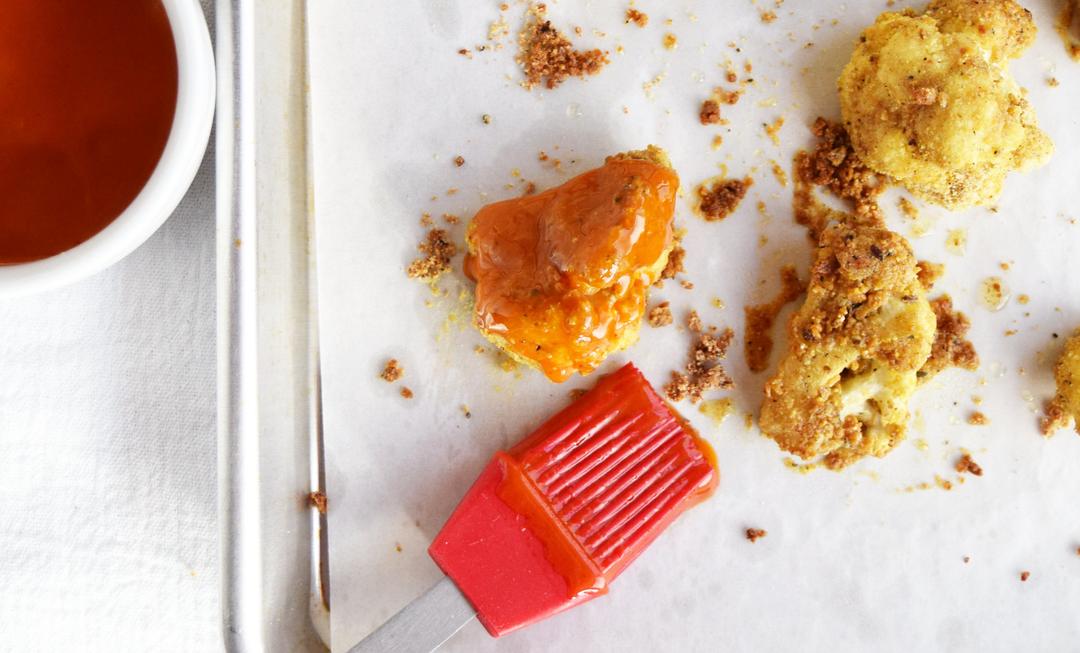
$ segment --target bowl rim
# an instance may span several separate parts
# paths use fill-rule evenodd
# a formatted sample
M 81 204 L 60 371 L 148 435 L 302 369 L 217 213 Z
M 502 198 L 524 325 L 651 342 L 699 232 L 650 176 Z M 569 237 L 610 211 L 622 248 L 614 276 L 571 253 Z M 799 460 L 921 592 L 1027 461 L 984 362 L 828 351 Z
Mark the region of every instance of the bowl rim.
M 36 261 L 0 266 L 0 298 L 30 294 L 72 283 L 109 267 L 139 247 L 168 219 L 194 180 L 206 150 L 213 121 L 216 91 L 214 55 L 204 14 L 197 0 L 161 0 L 167 15 L 175 44 L 178 67 L 178 83 L 176 109 L 164 150 L 149 179 L 127 208 L 108 225 L 83 243 L 61 253 Z

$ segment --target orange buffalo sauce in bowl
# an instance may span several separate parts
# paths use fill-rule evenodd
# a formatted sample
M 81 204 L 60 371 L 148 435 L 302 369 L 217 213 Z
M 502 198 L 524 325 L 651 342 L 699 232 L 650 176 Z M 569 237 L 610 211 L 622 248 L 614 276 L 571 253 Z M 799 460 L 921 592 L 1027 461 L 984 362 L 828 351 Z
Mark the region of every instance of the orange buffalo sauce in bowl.
M 673 217 L 679 179 L 660 148 L 651 147 L 647 150 L 609 157 L 605 164 L 543 193 L 488 205 L 479 211 L 469 225 L 465 274 L 476 282 L 474 319 L 481 332 L 514 358 L 540 369 L 552 380 L 560 383 L 575 373 L 589 374 L 611 353 L 634 342 L 645 308 L 649 287 L 660 277 L 673 243 Z
M 176 110 L 178 87 L 177 53 L 169 20 L 161 0 L 5 0 L 0 15 L 0 266 L 44 259 L 76 247 L 105 228 L 130 204 L 150 178 L 166 146 Z

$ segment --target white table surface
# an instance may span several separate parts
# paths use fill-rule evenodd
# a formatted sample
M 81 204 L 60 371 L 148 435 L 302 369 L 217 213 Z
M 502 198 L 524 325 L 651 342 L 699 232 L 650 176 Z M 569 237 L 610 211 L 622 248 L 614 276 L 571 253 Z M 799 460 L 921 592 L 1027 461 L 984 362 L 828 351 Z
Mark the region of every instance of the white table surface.
M 212 142 L 192 188 L 162 229 L 134 253 L 115 266 L 73 286 L 31 297 L 0 302 L 0 651 L 220 651 L 216 446 L 214 179 Z

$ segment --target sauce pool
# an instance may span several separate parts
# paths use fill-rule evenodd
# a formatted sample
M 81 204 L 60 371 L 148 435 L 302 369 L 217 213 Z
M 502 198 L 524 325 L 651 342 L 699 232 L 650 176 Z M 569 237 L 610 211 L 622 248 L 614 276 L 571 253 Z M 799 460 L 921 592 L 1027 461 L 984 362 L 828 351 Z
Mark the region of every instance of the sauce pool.
M 175 114 L 178 83 L 176 50 L 169 22 L 160 0 L 5 0 L 0 20 L 0 266 L 43 259 L 75 247 L 105 228 L 129 205 L 149 179 L 164 149 Z

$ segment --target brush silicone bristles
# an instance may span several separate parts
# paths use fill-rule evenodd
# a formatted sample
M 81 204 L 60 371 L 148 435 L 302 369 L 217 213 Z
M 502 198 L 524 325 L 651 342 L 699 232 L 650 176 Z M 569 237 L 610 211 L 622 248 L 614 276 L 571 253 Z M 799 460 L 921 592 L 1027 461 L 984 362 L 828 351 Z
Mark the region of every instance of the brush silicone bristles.
M 508 452 L 499 452 L 478 478 L 428 550 L 435 562 L 455 582 L 477 611 L 480 620 L 492 635 L 501 635 L 605 593 L 609 583 L 681 513 L 713 493 L 718 477 L 711 449 L 660 397 L 631 363 L 598 382 L 595 388 L 549 420 Z

